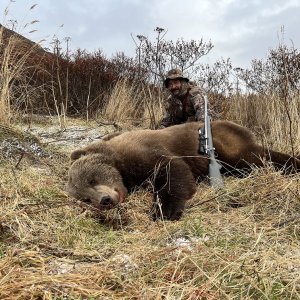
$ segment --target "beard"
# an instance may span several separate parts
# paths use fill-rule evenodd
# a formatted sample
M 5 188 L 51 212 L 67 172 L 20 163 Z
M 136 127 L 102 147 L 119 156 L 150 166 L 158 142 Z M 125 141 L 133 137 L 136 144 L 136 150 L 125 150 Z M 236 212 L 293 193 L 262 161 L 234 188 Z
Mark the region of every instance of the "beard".
M 181 89 L 182 88 L 178 88 L 171 90 L 171 92 L 172 96 L 176 97 L 180 95 Z
M 174 89 L 170 91 L 173 97 L 177 98 L 181 98 L 183 97 L 187 94 L 188 88 L 188 82 L 184 81 L 186 80 L 181 80 L 181 87 L 179 88 Z

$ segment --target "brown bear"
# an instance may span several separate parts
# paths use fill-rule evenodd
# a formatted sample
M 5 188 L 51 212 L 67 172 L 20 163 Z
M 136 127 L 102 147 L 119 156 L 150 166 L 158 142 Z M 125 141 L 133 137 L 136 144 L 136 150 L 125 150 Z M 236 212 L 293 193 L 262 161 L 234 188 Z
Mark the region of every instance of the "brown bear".
M 170 220 L 176 220 L 180 218 L 184 210 L 185 204 L 195 193 L 197 180 L 207 177 L 209 168 L 209 160 L 207 156 L 199 154 L 199 128 L 203 128 L 203 123 L 193 122 L 157 130 L 136 130 L 108 136 L 102 141 L 93 143 L 82 149 L 74 151 L 71 155 L 73 162 L 70 168 L 67 189 L 70 194 L 76 198 L 85 201 L 91 202 L 93 206 L 101 210 L 108 209 L 115 207 L 125 199 L 126 195 L 136 187 L 146 184 L 152 186 L 154 197 L 154 216 Z M 247 129 L 232 122 L 226 121 L 212 121 L 212 128 L 213 142 L 218 159 L 222 165 L 222 171 L 249 170 L 255 165 L 259 167 L 264 164 L 263 159 L 273 162 L 274 166 L 287 172 L 300 170 L 300 160 L 283 153 L 264 148 L 256 143 L 253 134 Z

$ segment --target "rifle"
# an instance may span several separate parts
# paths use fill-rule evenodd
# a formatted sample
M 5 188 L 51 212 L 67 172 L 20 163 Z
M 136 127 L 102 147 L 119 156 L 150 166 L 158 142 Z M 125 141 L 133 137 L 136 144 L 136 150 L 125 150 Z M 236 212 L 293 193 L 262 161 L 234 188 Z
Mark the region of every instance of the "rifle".
M 213 141 L 211 129 L 211 118 L 208 111 L 208 100 L 206 95 L 204 95 L 205 103 L 205 122 L 204 131 L 203 128 L 199 128 L 200 144 L 200 153 L 202 154 L 206 154 L 209 158 L 209 171 L 210 185 L 215 188 L 218 189 L 223 187 L 224 185 L 223 179 L 220 170 L 222 166 L 218 163 L 215 157 L 215 149 L 213 146 Z

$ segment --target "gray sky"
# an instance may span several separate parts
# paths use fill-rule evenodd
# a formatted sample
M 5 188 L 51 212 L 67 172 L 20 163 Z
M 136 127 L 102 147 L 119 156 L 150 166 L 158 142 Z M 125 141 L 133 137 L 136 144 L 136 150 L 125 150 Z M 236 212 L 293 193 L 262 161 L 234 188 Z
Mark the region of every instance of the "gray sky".
M 101 49 L 109 57 L 119 51 L 124 51 L 128 56 L 133 56 L 135 48 L 131 35 L 141 34 L 153 39 L 155 35 L 154 29 L 158 26 L 168 30 L 166 39 L 175 41 L 179 38 L 186 40 L 194 39 L 199 40 L 203 37 L 205 41 L 211 40 L 214 46 L 207 58 L 212 62 L 221 57 L 226 58 L 230 57 L 235 67 L 245 67 L 250 65 L 251 60 L 255 58 L 262 59 L 266 57 L 269 49 L 277 46 L 282 39 L 281 29 L 284 25 L 284 41 L 289 45 L 294 44 L 295 48 L 300 49 L 299 21 L 300 17 L 300 0 L 150 0 L 59 0 L 17 0 L 9 5 L 8 15 L 4 17 L 4 9 L 9 4 L 9 0 L 0 0 L 1 23 L 6 23 L 11 19 L 18 19 L 18 32 L 35 41 L 45 38 L 50 41 L 54 34 L 59 38 L 71 37 L 70 45 L 71 49 L 80 48 L 91 51 Z M 39 20 L 39 22 L 23 29 L 24 25 L 34 20 Z M 35 8 L 30 11 L 30 6 L 37 4 Z M 35 29 L 38 31 L 30 34 L 28 32 Z

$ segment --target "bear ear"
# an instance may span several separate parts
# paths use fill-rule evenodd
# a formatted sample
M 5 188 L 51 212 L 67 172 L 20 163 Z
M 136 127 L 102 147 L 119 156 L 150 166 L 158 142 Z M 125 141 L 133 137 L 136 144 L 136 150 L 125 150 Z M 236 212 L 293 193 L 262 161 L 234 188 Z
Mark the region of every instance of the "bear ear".
M 120 135 L 121 134 L 122 134 L 121 130 L 120 132 L 116 132 L 107 134 L 103 136 L 102 136 L 101 140 L 104 141 L 108 141 L 115 137 Z
M 70 157 L 72 161 L 74 161 L 87 154 L 87 151 L 85 150 L 76 150 L 72 152 Z

